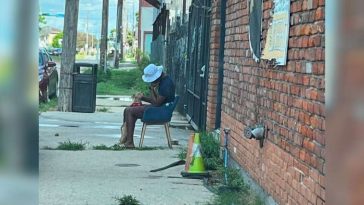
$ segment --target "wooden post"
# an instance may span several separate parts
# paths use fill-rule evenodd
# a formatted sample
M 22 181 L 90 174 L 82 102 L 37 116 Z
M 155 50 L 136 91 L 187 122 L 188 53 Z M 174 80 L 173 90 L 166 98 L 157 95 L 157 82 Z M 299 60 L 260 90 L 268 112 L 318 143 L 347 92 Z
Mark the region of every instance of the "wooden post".
M 118 0 L 117 9 L 117 13 L 116 32 L 116 43 L 114 61 L 114 67 L 117 68 L 119 67 L 119 60 L 122 59 L 123 59 L 123 51 L 122 32 L 122 14 L 123 4 L 123 0 Z
M 75 59 L 76 52 L 77 34 L 78 14 L 79 10 L 79 0 L 66 0 L 65 8 L 64 25 L 64 30 L 63 28 L 64 36 L 62 42 L 62 57 L 60 73 L 59 91 L 58 108 L 59 111 L 69 112 L 72 111 L 72 86 L 73 82 L 72 76 Z
M 104 72 L 106 72 L 107 54 L 107 39 L 108 33 L 107 35 L 108 29 L 108 22 L 109 0 L 103 0 L 102 17 L 101 39 L 100 46 L 100 69 L 104 69 Z

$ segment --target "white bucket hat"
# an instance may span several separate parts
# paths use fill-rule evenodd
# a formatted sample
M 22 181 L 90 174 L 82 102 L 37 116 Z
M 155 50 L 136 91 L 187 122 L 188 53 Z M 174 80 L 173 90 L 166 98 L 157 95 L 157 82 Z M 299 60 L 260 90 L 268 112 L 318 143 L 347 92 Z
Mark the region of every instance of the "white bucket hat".
M 143 81 L 149 83 L 154 81 L 160 77 L 163 71 L 163 66 L 157 66 L 154 64 L 149 64 L 148 66 L 144 68 L 144 75 L 142 77 Z

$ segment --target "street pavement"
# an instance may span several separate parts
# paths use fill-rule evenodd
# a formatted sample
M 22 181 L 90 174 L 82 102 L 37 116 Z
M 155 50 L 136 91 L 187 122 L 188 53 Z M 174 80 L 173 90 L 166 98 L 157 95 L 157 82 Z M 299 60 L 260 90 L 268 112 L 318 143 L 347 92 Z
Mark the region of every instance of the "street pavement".
M 39 205 L 108 205 L 117 204 L 114 198 L 126 195 L 132 195 L 144 205 L 185 205 L 204 204 L 214 197 L 203 185 L 202 180 L 182 178 L 180 174 L 185 166 L 179 166 L 153 173 L 148 171 L 162 167 L 178 160 L 177 155 L 181 147 L 185 147 L 192 132 L 183 116 L 174 113 L 170 128 L 172 139 L 178 140 L 179 145 L 174 145 L 172 150 L 168 149 L 165 133 L 163 126 L 148 126 L 143 146 L 153 147 L 160 146 L 164 149 L 144 151 L 132 150 L 116 151 L 92 150 L 93 146 L 102 144 L 110 146 L 119 142 L 123 109 L 132 102 L 129 96 L 97 96 L 97 108 L 107 108 L 107 112 L 84 113 L 60 112 L 44 112 L 39 115 L 39 158 L 40 162 L 39 191 Z M 70 151 L 50 150 L 42 149 L 46 146 L 56 148 L 60 142 L 69 141 L 86 143 L 87 150 L 81 151 Z M 134 135 L 134 142 L 137 147 L 139 142 L 142 124 L 138 119 Z

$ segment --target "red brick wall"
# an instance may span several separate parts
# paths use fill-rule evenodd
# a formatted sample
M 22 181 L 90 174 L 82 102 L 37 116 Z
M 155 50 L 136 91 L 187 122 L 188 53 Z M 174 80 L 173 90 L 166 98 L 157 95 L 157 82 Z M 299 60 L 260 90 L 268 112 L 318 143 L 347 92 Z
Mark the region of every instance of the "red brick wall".
M 217 102 L 216 97 L 217 93 L 218 71 L 218 67 L 220 35 L 220 0 L 214 0 L 212 3 L 211 19 L 212 19 L 211 25 L 210 48 L 209 76 L 208 83 L 207 111 L 206 126 L 207 130 L 212 130 L 215 126 L 216 104 Z
M 325 204 L 325 176 L 326 172 L 325 159 L 325 99 L 324 95 L 325 89 L 324 74 L 325 76 L 324 19 L 325 0 L 291 0 L 291 14 L 287 66 L 269 67 L 265 62 L 257 63 L 253 60 L 249 45 L 248 30 L 249 14 L 246 0 L 227 0 L 224 76 L 221 128 L 231 127 L 231 138 L 229 146 L 231 151 L 231 157 L 235 160 L 280 204 Z M 211 42 L 211 52 L 208 106 L 208 115 L 213 113 L 216 92 L 215 87 L 217 80 L 217 62 L 218 38 L 214 39 L 216 33 L 213 19 Z M 263 148 L 259 148 L 258 141 L 245 139 L 242 134 L 245 127 L 259 122 L 263 122 L 269 129 L 268 137 Z M 263 43 L 264 48 L 268 26 L 271 19 L 270 12 L 273 4 L 273 0 L 264 0 Z M 209 123 L 215 120 L 207 117 Z M 236 146 L 236 153 L 232 150 Z

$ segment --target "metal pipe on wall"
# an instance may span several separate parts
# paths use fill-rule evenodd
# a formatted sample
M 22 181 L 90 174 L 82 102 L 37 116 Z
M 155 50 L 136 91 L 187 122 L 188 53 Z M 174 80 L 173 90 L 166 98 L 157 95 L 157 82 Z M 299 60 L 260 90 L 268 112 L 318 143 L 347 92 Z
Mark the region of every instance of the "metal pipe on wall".
M 225 36 L 225 32 L 226 12 L 226 0 L 221 0 L 220 13 L 221 18 L 220 23 L 220 40 L 219 53 L 218 74 L 218 78 L 217 99 L 216 111 L 215 122 L 215 129 L 218 129 L 221 125 L 221 111 L 222 101 L 223 83 L 224 67 L 223 69 L 224 63 L 224 54 Z

